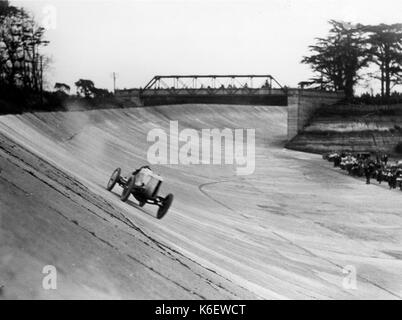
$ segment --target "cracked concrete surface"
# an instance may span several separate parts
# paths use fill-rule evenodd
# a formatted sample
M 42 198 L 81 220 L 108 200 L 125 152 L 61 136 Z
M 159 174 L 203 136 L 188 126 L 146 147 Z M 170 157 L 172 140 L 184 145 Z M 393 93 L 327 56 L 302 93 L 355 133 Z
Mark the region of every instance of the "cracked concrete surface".
M 34 299 L 47 298 L 104 298 L 108 299 L 125 298 L 158 298 L 171 299 L 178 298 L 195 299 L 227 298 L 234 299 L 255 297 L 252 293 L 233 284 L 223 277 L 205 268 L 149 235 L 124 216 L 122 212 L 77 181 L 50 164 L 17 145 L 4 136 L 0 134 L 0 180 L 1 242 L 0 269 L 1 299 L 24 298 Z M 58 289 L 49 291 L 42 288 L 43 267 L 49 265 L 55 265 L 58 271 Z

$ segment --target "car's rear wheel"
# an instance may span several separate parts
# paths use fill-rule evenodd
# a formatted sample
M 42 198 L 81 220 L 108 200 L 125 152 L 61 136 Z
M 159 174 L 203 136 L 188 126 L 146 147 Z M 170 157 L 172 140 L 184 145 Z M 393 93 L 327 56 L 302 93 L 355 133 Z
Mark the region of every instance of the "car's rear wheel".
M 132 175 L 128 180 L 126 184 L 123 189 L 121 196 L 121 200 L 124 202 L 126 202 L 128 199 L 131 193 L 132 189 L 134 186 L 135 179 Z
M 107 185 L 106 189 L 109 191 L 111 191 L 114 187 L 120 178 L 121 170 L 122 169 L 118 168 L 116 169 L 115 169 L 110 178 Z
M 157 214 L 157 218 L 160 219 L 162 219 L 166 214 L 172 203 L 174 196 L 173 198 L 173 194 L 168 194 L 162 201 L 162 203 L 158 210 Z

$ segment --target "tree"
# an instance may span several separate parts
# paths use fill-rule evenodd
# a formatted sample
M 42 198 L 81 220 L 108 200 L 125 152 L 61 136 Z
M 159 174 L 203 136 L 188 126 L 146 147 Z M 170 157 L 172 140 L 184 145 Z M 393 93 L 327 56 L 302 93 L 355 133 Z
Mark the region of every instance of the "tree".
M 0 8 L 0 82 L 16 87 L 22 87 L 31 89 L 35 91 L 41 91 L 43 84 L 43 62 L 46 58 L 40 52 L 40 48 L 49 42 L 43 39 L 45 30 L 36 23 L 32 17 L 21 8 L 17 8 L 9 5 L 7 1 L 0 1 Z
M 77 94 L 80 94 L 87 98 L 94 97 L 94 92 L 95 86 L 93 81 L 84 79 L 79 79 L 76 83 L 75 81 L 75 85 L 77 88 Z
M 364 26 L 364 30 L 368 33 L 368 42 L 371 46 L 373 57 L 373 62 L 379 66 L 380 72 L 379 80 L 381 81 L 381 95 L 386 98 L 390 97 L 392 87 L 397 84 L 401 83 L 402 77 L 402 71 L 402 23 L 388 25 L 386 24 Z
M 110 92 L 106 89 L 96 88 L 93 81 L 84 79 L 79 79 L 75 84 L 77 88 L 77 94 L 82 95 L 87 98 L 96 98 L 94 97 L 100 98 L 110 96 Z
M 346 98 L 352 98 L 354 93 L 354 87 L 360 78 L 359 72 L 362 68 L 367 66 L 371 58 L 371 53 L 364 35 L 363 29 L 361 25 L 354 25 L 347 23 L 332 20 L 328 22 L 332 25 L 327 38 L 316 38 L 316 44 L 309 46 L 312 55 L 303 57 L 302 63 L 309 64 L 317 76 L 311 79 L 311 83 L 318 85 L 321 89 L 344 90 Z

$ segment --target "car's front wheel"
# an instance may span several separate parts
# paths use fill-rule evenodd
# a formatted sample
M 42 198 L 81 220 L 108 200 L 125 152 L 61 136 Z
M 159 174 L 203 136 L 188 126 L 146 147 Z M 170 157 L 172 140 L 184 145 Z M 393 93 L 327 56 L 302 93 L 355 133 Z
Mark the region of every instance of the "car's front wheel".
M 116 169 L 115 169 L 110 178 L 107 185 L 106 189 L 109 191 L 111 191 L 114 187 L 120 178 L 121 170 L 122 169 L 118 168 Z

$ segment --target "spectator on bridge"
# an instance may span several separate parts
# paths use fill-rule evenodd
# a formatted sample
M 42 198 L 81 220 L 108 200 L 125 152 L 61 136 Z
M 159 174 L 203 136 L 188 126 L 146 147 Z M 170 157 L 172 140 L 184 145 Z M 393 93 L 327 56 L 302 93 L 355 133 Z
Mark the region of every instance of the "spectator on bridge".
M 266 88 L 270 89 L 270 85 L 267 79 L 264 84 L 263 83 L 262 88 Z

